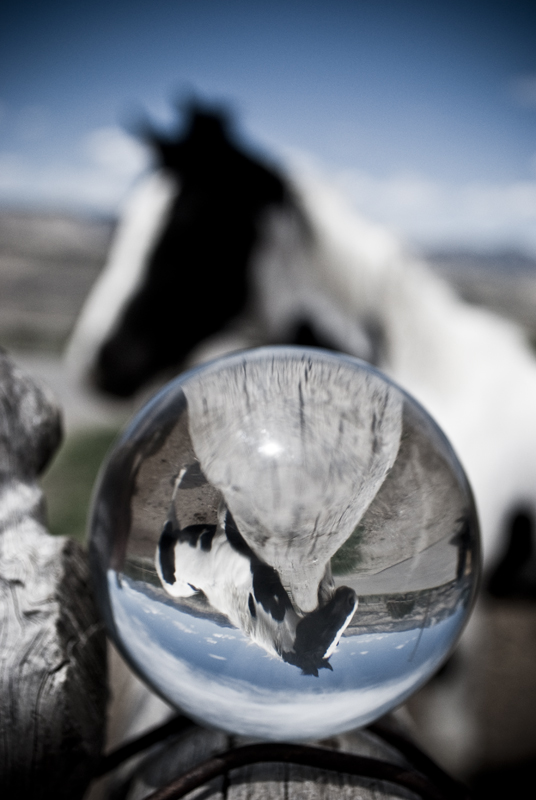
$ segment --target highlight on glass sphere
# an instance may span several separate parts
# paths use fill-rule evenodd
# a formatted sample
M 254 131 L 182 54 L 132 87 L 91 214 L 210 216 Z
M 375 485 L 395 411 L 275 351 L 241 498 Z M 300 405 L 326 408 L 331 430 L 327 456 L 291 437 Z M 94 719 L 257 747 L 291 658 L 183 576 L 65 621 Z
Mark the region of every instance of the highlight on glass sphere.
M 450 653 L 470 613 L 479 566 L 478 530 L 472 496 L 462 469 L 445 437 L 423 408 L 375 369 L 356 359 L 310 348 L 272 347 L 231 355 L 181 375 L 165 387 L 138 415 L 117 442 L 102 472 L 92 512 L 90 550 L 98 595 L 110 634 L 131 665 L 160 695 L 198 721 L 229 731 L 261 738 L 284 740 L 321 738 L 367 724 L 397 706 L 430 677 Z

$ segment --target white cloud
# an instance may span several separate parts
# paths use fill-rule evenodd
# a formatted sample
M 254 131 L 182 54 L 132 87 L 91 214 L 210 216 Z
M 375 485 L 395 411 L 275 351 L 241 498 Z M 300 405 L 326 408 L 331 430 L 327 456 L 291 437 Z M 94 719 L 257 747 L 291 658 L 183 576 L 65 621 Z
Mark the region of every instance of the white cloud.
M 119 176 L 130 178 L 139 172 L 146 166 L 147 160 L 146 151 L 144 147 L 117 127 L 107 127 L 94 130 L 87 135 L 83 142 L 83 148 L 85 153 L 96 166 Z
M 356 208 L 365 215 L 396 230 L 408 240 L 426 247 L 465 247 L 485 250 L 513 247 L 536 254 L 536 180 L 530 179 L 507 182 L 484 182 L 453 185 L 432 180 L 424 176 L 408 174 L 395 175 L 385 178 L 377 178 L 362 172 L 351 170 L 337 174 L 337 182 L 350 197 Z
M 135 179 L 148 164 L 148 157 L 143 147 L 118 128 L 100 128 L 89 133 L 80 143 L 81 158 L 71 161 L 42 162 L 10 152 L 0 152 L 0 201 L 33 204 L 45 203 L 63 207 L 89 207 L 102 211 L 114 211 Z
M 283 158 L 295 173 L 311 174 L 329 182 L 343 192 L 356 210 L 366 218 L 388 227 L 412 245 L 429 249 L 467 248 L 485 252 L 501 249 L 517 249 L 536 257 L 536 178 L 530 177 L 518 181 L 450 183 L 433 179 L 423 174 L 404 172 L 378 177 L 362 170 L 352 169 L 339 169 L 327 166 L 309 153 L 289 148 L 280 148 Z
M 450 184 L 433 180 L 423 174 L 402 173 L 380 178 L 359 170 L 337 170 L 321 167 L 311 156 L 287 151 L 287 160 L 302 169 L 314 169 L 341 187 L 361 214 L 396 230 L 411 243 L 429 248 L 462 247 L 488 249 L 511 247 L 536 255 L 536 177 L 515 181 Z M 51 163 L 34 160 L 14 152 L 0 152 L 0 202 L 55 205 L 59 207 L 92 208 L 101 211 L 115 211 L 135 179 L 149 165 L 148 153 L 138 142 L 116 127 L 94 129 L 79 142 L 79 158 Z

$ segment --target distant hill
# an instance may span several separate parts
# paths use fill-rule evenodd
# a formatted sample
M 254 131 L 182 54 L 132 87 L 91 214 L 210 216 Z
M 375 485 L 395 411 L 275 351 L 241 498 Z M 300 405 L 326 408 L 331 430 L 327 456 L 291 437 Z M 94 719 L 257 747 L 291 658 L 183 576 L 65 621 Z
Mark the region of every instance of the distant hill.
M 0 209 L 0 344 L 11 350 L 56 353 L 61 352 L 85 298 L 103 265 L 116 222 L 113 218 L 86 217 L 61 213 Z M 526 326 L 536 341 L 536 261 L 514 251 L 485 254 L 453 250 L 424 254 L 434 270 L 448 280 L 466 301 L 487 307 Z
M 88 292 L 104 262 L 115 223 L 111 218 L 83 217 L 65 214 L 28 212 L 0 209 L 0 343 L 10 349 L 55 352 L 61 351 Z
M 434 270 L 448 281 L 466 301 L 488 308 L 505 317 L 515 320 L 527 328 L 532 339 L 536 341 L 536 258 L 531 258 L 517 251 L 502 251 L 485 254 L 467 251 L 453 250 L 424 254 L 427 260 Z

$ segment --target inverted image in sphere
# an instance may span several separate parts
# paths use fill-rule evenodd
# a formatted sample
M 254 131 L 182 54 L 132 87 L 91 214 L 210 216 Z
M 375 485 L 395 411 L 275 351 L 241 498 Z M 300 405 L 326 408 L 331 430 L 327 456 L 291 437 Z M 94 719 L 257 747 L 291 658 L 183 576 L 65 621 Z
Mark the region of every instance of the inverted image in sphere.
M 228 731 L 270 739 L 321 738 L 368 723 L 398 705 L 429 678 L 451 651 L 467 619 L 472 604 L 479 564 L 478 533 L 472 495 L 460 464 L 442 433 L 423 408 L 378 371 L 357 360 L 314 349 L 274 347 L 229 356 L 179 376 L 143 409 L 119 439 L 101 475 L 91 522 L 91 553 L 98 594 L 111 636 L 138 673 L 161 695 L 193 718 Z

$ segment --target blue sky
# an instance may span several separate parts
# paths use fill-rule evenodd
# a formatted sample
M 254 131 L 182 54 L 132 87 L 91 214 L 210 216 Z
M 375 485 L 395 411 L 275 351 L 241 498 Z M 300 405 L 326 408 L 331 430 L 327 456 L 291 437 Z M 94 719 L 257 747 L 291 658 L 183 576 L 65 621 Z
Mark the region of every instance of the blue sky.
M 447 242 L 486 247 L 515 245 L 536 253 L 536 150 L 536 4 L 525 2 L 403 0 L 253 1 L 235 0 L 80 2 L 20 0 L 0 11 L 0 202 L 113 211 L 145 162 L 143 150 L 123 132 L 145 113 L 166 126 L 174 119 L 174 101 L 194 90 L 202 99 L 227 102 L 236 111 L 241 134 L 250 143 L 282 162 L 307 155 L 343 184 L 358 208 L 373 217 L 396 227 L 412 241 L 428 244 Z
M 161 602 L 153 589 L 123 576 L 120 589 L 114 572 L 108 571 L 109 601 L 122 651 L 145 679 L 166 698 L 195 717 L 199 715 L 209 725 L 232 729 L 240 733 L 274 739 L 319 738 L 366 723 L 396 706 L 431 675 L 450 649 L 461 629 L 464 613 L 460 611 L 432 626 L 396 632 L 377 632 L 343 637 L 330 661 L 334 671 L 320 670 L 318 677 L 303 675 L 299 669 L 271 655 L 235 627 L 222 627 L 208 618 L 194 617 L 168 602 Z

